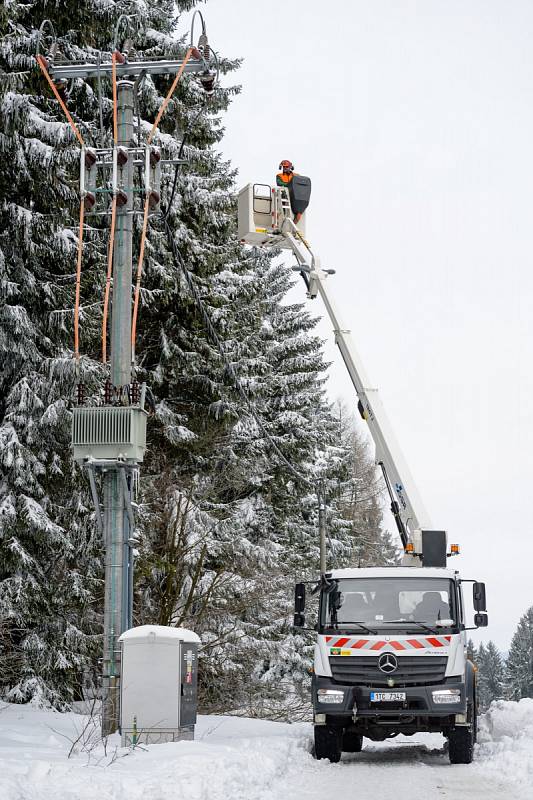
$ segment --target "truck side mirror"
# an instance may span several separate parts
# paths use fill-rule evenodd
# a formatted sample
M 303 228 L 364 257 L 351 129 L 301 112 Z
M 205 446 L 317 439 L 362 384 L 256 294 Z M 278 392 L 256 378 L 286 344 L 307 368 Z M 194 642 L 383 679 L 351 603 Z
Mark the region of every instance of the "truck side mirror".
M 488 615 L 485 613 L 476 613 L 474 617 L 474 621 L 476 628 L 484 627 L 488 627 Z
M 306 591 L 304 583 L 297 583 L 295 586 L 295 592 L 294 607 L 295 615 L 301 614 L 304 612 L 305 608 Z
M 295 613 L 294 616 L 293 626 L 299 628 L 303 628 L 305 624 L 305 618 L 304 614 L 300 613 Z
M 474 609 L 478 612 L 486 612 L 486 599 L 485 584 L 480 582 L 473 582 L 473 601 Z

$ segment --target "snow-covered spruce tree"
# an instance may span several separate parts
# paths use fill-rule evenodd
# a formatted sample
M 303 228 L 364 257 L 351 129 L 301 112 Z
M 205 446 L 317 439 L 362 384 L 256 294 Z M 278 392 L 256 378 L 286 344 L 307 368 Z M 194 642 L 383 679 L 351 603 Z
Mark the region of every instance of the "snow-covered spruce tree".
M 334 548 L 332 566 L 351 562 L 361 532 L 353 530 L 353 520 L 341 520 L 336 504 L 339 486 L 356 480 L 363 509 L 356 521 L 369 533 L 374 524 L 373 543 L 378 542 L 381 521 L 373 466 L 363 475 L 356 468 L 356 458 L 338 438 L 338 424 L 326 405 L 323 390 L 324 365 L 319 340 L 311 334 L 314 323 L 301 305 L 286 306 L 282 302 L 291 284 L 291 273 L 282 265 L 253 250 L 246 260 L 239 250 L 240 263 L 212 277 L 219 303 L 208 312 L 225 336 L 224 347 L 255 409 L 255 416 L 231 387 L 217 385 L 211 412 L 235 416 L 226 429 L 219 429 L 216 453 L 207 449 L 214 430 L 205 411 L 199 416 L 200 427 L 191 428 L 190 415 L 185 439 L 193 435 L 194 446 L 185 465 L 182 457 L 170 461 L 172 494 L 158 476 L 146 505 L 150 510 L 142 561 L 145 572 L 143 606 L 165 623 L 187 624 L 201 632 L 203 641 L 202 676 L 203 704 L 211 710 L 245 707 L 248 712 L 273 716 L 301 709 L 301 689 L 307 680 L 313 639 L 307 634 L 294 634 L 289 628 L 294 580 L 317 575 L 318 554 L 316 482 L 323 480 L 329 500 L 328 521 Z M 386 562 L 392 549 L 386 540 L 376 557 Z M 358 507 L 357 499 L 352 498 L 352 513 Z M 190 468 L 191 453 L 198 458 Z
M 91 0 L 76 4 L 60 0 L 52 5 L 45 2 L 13 2 L 3 8 L 0 48 L 1 83 L 0 138 L 3 159 L 0 174 L 0 283 L 2 298 L 0 317 L 0 612 L 3 618 L 2 639 L 14 668 L 0 678 L 5 696 L 18 700 L 37 698 L 60 705 L 71 698 L 82 673 L 97 662 L 102 585 L 101 544 L 94 539 L 88 494 L 79 472 L 72 470 L 69 442 L 69 403 L 76 379 L 71 349 L 77 224 L 77 143 L 35 62 L 39 26 L 46 17 L 54 24 L 61 53 L 70 60 L 95 60 L 101 49 L 110 55 L 116 22 L 123 11 L 134 19 L 136 44 L 143 55 L 181 54 L 185 50 L 174 37 L 176 5 L 172 2 L 102 4 Z M 102 225 L 89 218 L 84 256 L 82 290 L 82 378 L 91 390 L 104 378 L 104 371 L 97 366 L 101 304 L 107 237 Z M 98 103 L 93 83 L 79 80 L 68 86 L 68 104 L 87 142 L 99 142 Z M 141 103 L 149 119 L 153 118 L 169 79 L 143 82 Z M 186 116 L 179 99 L 164 124 L 173 131 Z M 111 102 L 103 100 L 104 143 L 110 141 Z M 179 144 L 171 134 L 166 143 L 176 155 Z M 187 10 L 194 4 L 185 0 L 176 6 Z M 157 291 L 142 298 L 149 305 Z M 220 92 L 222 106 L 228 93 Z M 178 282 L 176 273 L 166 282 Z
M 509 699 L 518 700 L 525 697 L 533 697 L 533 608 L 531 606 L 521 618 L 512 639 L 506 665 L 507 669 L 507 684 L 506 693 Z
M 188 624 L 203 635 L 204 646 L 202 662 L 203 701 L 211 710 L 245 706 L 258 713 L 257 700 L 263 701 L 260 713 L 272 713 L 276 695 L 285 690 L 280 681 L 280 671 L 291 685 L 291 650 L 294 638 L 288 627 L 295 577 L 316 573 L 318 558 L 314 481 L 318 456 L 333 438 L 333 425 L 323 394 L 324 365 L 320 341 L 310 334 L 314 323 L 301 306 L 280 305 L 291 283 L 291 273 L 257 251 L 243 252 L 239 246 L 227 268 L 211 279 L 218 299 L 214 307 L 209 300 L 209 315 L 223 335 L 226 358 L 234 367 L 250 401 L 245 403 L 231 382 L 225 388 L 203 359 L 200 366 L 213 389 L 210 405 L 196 418 L 181 400 L 184 445 L 176 444 L 185 453 L 168 461 L 166 473 L 176 497 L 160 489 L 162 471 L 154 479 L 154 490 L 146 500 L 150 508 L 150 524 L 146 528 L 142 562 L 145 576 L 143 608 L 165 609 L 162 620 Z M 175 548 L 186 556 L 176 571 Z M 179 362 L 172 363 L 182 384 L 185 380 Z M 166 403 L 171 407 L 184 396 L 183 390 Z M 298 652 L 299 672 L 303 676 L 303 653 Z M 233 233 L 226 246 L 236 247 Z
M 475 664 L 477 664 L 477 650 L 472 639 L 468 639 L 467 646 L 467 658 Z
M 319 552 L 316 485 L 321 481 L 327 494 L 331 494 L 331 484 L 343 479 L 345 451 L 335 443 L 335 425 L 324 395 L 325 366 L 320 341 L 313 333 L 315 322 L 301 304 L 285 305 L 284 300 L 292 282 L 292 274 L 279 261 L 258 262 L 257 272 L 262 281 L 262 348 L 266 361 L 267 371 L 256 391 L 256 403 L 269 436 L 295 469 L 296 473 L 277 457 L 270 441 L 260 436 L 254 448 L 265 463 L 266 473 L 259 491 L 255 491 L 255 504 L 261 515 L 254 522 L 254 527 L 263 526 L 279 554 L 273 568 L 267 571 L 261 586 L 262 606 L 256 610 L 256 655 L 251 658 L 247 703 L 249 709 L 266 716 L 298 714 L 302 706 L 302 690 L 309 678 L 307 670 L 311 662 L 312 644 L 310 634 L 292 633 L 289 623 L 292 619 L 293 588 L 295 580 L 314 577 L 318 574 Z M 329 525 L 339 558 L 349 550 L 348 537 L 335 534 L 336 513 L 330 508 Z M 246 451 L 247 431 L 239 430 L 240 438 L 239 452 Z M 258 456 L 252 451 L 250 455 L 253 462 Z M 304 691 L 307 700 L 310 692 Z
M 486 646 L 480 645 L 476 662 L 478 670 L 478 677 L 477 686 L 479 706 L 482 711 L 485 711 L 490 705 L 492 701 L 503 697 L 505 676 L 505 664 L 501 653 L 493 642 L 489 641 Z
M 3 643 L 13 669 L 1 671 L 0 682 L 4 696 L 11 700 L 39 699 L 60 706 L 72 696 L 79 678 L 95 653 L 94 598 L 99 591 L 99 564 L 88 514 L 87 496 L 70 464 L 68 403 L 75 377 L 70 350 L 72 313 L 73 274 L 76 244 L 75 227 L 75 139 L 44 86 L 34 58 L 37 41 L 35 25 L 55 10 L 57 28 L 61 34 L 67 27 L 66 3 L 55 4 L 14 2 L 5 6 L 0 39 L 0 142 L 3 162 L 0 171 L 0 482 L 0 612 L 3 622 Z M 97 3 L 92 21 L 85 19 L 83 3 L 71 8 L 69 3 L 68 26 L 85 27 L 91 37 L 103 22 Z M 78 84 L 72 89 L 79 114 L 90 114 L 95 102 L 84 86 Z M 96 256 L 88 249 L 86 284 L 91 284 Z M 74 32 L 65 48 L 69 55 L 81 55 Z
M 317 562 L 316 505 L 312 489 L 301 484 L 272 447 L 272 441 L 313 482 L 317 463 L 324 477 L 339 480 L 341 453 L 332 436 L 332 421 L 323 397 L 324 365 L 312 321 L 300 306 L 279 307 L 291 281 L 288 272 L 257 251 L 243 252 L 235 239 L 232 173 L 213 147 L 223 134 L 218 117 L 234 91 L 220 89 L 208 100 L 194 78 L 184 77 L 163 121 L 158 141 L 169 155 L 178 155 L 183 142 L 189 165 L 163 184 L 162 203 L 175 243 L 250 400 L 245 401 L 206 327 L 206 320 L 172 253 L 161 221 L 151 226 L 147 245 L 138 338 L 138 378 L 147 380 L 155 394 L 156 410 L 149 429 L 149 455 L 142 472 L 141 556 L 138 563 L 136 620 L 190 625 L 203 635 L 202 682 L 204 700 L 212 707 L 252 706 L 283 670 L 289 681 L 303 674 L 305 647 L 288 629 L 293 579 L 314 570 Z M 10 307 L 2 328 L 6 352 L 18 354 L 4 380 L 6 402 L 1 421 L 2 436 L 15 432 L 18 452 L 6 457 L 2 475 L 4 519 L 2 546 L 11 557 L 0 577 L 8 640 L 25 681 L 3 680 L 12 697 L 27 699 L 38 694 L 58 705 L 71 697 L 77 678 L 98 652 L 101 581 L 100 544 L 92 537 L 87 493 L 78 473 L 70 470 L 67 397 L 75 384 L 70 337 L 76 231 L 76 150 L 74 138 L 31 59 L 36 47 L 35 24 L 48 15 L 57 30 L 61 51 L 70 59 L 94 59 L 99 48 L 109 53 L 119 13 L 135 16 L 135 46 L 141 55 L 183 54 L 170 2 L 97 4 L 39 3 L 10 5 L 11 23 L 3 35 L 3 146 L 8 163 L 2 177 L 3 212 L 15 236 L 2 238 L 2 282 Z M 97 364 L 106 234 L 93 220 L 88 233 L 82 287 L 82 373 L 91 391 L 106 374 Z M 79 81 L 70 87 L 69 104 L 88 141 L 99 141 L 97 99 L 91 82 Z M 147 133 L 169 81 L 147 77 L 139 87 L 141 139 Z M 33 407 L 24 399 L 23 414 L 12 413 L 24 379 L 34 388 Z M 104 142 L 110 142 L 111 101 L 104 99 Z M 39 507 L 17 512 L 23 492 Z M 25 167 L 24 183 L 17 182 L 19 162 Z M 13 185 L 21 186 L 12 209 Z M 179 10 L 191 8 L 192 2 L 179 2 Z M 236 65 L 223 60 L 223 72 Z M 251 401 L 262 424 L 249 411 Z M 50 193 L 40 192 L 45 178 Z M 344 545 L 337 534 L 339 556 Z
M 345 530 L 349 535 L 350 548 L 347 561 L 342 563 L 361 566 L 393 565 L 398 563 L 398 549 L 391 534 L 383 530 L 383 502 L 385 498 L 384 485 L 382 475 L 376 468 L 375 463 L 370 451 L 372 446 L 364 439 L 353 414 L 350 414 L 345 403 L 337 401 L 333 408 L 337 425 L 337 441 L 347 454 L 345 459 L 346 477 L 333 491 L 337 518 L 341 520 Z

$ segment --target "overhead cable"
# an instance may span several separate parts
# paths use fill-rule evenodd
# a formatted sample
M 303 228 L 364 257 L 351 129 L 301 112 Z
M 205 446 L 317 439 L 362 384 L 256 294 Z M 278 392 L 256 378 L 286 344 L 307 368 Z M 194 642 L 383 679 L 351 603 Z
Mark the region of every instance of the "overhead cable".
M 274 439 L 266 429 L 233 366 L 227 357 L 224 346 L 214 326 L 209 313 L 202 299 L 197 286 L 190 272 L 187 268 L 176 244 L 167 217 L 163 218 L 169 244 L 176 263 L 179 267 L 185 279 L 190 292 L 201 314 L 207 333 L 216 347 L 223 361 L 234 387 L 250 412 L 261 432 L 268 441 L 279 458 L 297 480 L 302 483 L 308 488 L 315 490 L 314 484 L 297 471 L 280 449 Z

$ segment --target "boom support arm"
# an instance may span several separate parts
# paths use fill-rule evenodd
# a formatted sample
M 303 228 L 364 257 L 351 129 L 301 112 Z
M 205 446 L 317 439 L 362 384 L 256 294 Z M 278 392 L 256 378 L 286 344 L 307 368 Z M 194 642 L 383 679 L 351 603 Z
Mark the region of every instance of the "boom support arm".
M 395 518 L 404 547 L 415 539 L 415 533 L 431 528 L 430 521 L 391 428 L 376 388 L 372 388 L 349 331 L 343 324 L 337 308 L 329 292 L 327 284 L 328 273 L 322 269 L 319 262 L 291 219 L 286 217 L 281 227 L 281 233 L 294 254 L 307 285 L 309 297 L 321 296 L 334 329 L 336 343 L 340 351 L 359 400 L 359 410 L 369 427 L 375 446 L 375 461 L 382 469 L 391 500 L 391 510 Z

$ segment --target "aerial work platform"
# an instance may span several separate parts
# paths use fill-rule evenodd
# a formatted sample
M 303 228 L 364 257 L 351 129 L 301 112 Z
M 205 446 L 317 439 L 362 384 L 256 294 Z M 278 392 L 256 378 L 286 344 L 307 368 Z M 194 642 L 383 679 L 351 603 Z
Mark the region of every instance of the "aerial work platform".
M 252 245 L 262 246 L 275 244 L 282 248 L 291 249 L 291 246 L 281 232 L 283 224 L 286 219 L 294 220 L 294 206 L 298 201 L 298 197 L 294 198 L 300 192 L 310 194 L 310 180 L 302 176 L 295 176 L 293 198 L 286 187 L 272 187 L 268 184 L 254 183 L 249 183 L 240 190 L 238 196 L 238 236 L 241 241 Z M 297 231 L 305 238 L 306 220 L 305 210 L 296 224 Z M 309 196 L 304 203 L 307 207 Z

